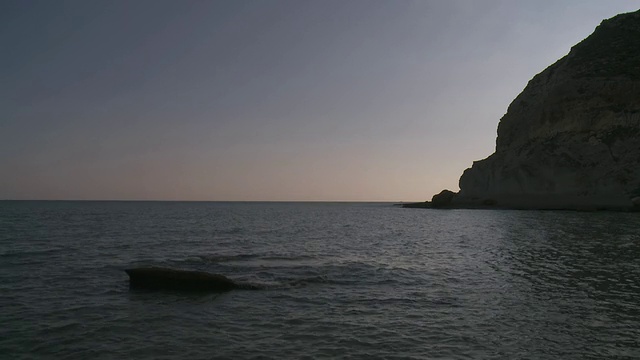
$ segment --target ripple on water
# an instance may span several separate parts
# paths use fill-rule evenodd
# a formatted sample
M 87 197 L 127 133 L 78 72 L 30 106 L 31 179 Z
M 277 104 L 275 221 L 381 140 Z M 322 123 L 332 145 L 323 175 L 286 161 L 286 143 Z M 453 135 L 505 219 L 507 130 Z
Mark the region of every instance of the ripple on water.
M 511 358 L 562 359 L 640 358 L 640 241 L 637 214 L 506 211 L 417 211 L 373 204 L 88 203 L 0 203 L 0 350 L 12 359 L 49 358 L 153 359 L 268 358 Z M 237 291 L 221 294 L 189 294 L 130 291 L 123 268 L 149 265 L 166 266 L 222 273 L 237 281 L 261 285 L 262 291 Z

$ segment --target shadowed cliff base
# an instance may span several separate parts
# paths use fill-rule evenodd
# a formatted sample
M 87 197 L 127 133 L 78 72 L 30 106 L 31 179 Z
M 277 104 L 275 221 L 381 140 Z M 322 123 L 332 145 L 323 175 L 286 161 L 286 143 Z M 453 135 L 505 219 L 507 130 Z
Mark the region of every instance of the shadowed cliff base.
M 578 196 L 564 195 L 566 196 L 557 196 L 552 199 L 542 197 L 535 195 L 518 195 L 504 202 L 499 202 L 493 199 L 468 199 L 460 198 L 458 194 L 454 193 L 451 201 L 447 203 L 430 201 L 402 204 L 403 208 L 451 209 L 493 209 L 516 210 L 564 210 L 583 211 L 587 212 L 592 211 L 609 211 L 640 212 L 640 197 L 630 200 L 628 206 L 619 206 L 619 203 L 614 201 L 606 197 L 601 198 L 597 203 L 593 197 L 585 199 Z
M 456 193 L 446 190 L 434 196 L 431 202 L 407 204 L 403 207 L 457 208 L 546 209 L 639 211 L 640 202 L 640 10 L 632 13 L 622 14 L 602 22 L 590 36 L 572 48 L 568 54 L 533 78 L 511 104 L 499 123 L 495 153 L 483 160 L 474 162 L 472 167 L 465 170 L 459 181 L 460 192 Z

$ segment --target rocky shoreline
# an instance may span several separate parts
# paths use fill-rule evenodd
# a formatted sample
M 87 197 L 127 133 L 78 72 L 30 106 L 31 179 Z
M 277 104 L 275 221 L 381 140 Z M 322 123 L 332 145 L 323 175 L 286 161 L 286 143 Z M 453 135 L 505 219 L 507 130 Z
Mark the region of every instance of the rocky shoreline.
M 567 55 L 534 77 L 510 105 L 498 126 L 495 153 L 485 159 L 474 162 L 472 167 L 464 171 L 459 181 L 460 192 L 445 190 L 434 196 L 430 202 L 403 204 L 408 208 L 535 209 L 593 211 L 597 210 L 640 211 L 640 10 L 604 20 L 589 37 L 573 47 Z
M 568 206 L 561 204 L 557 206 L 540 205 L 523 203 L 518 206 L 503 206 L 496 204 L 495 205 L 476 203 L 454 203 L 435 207 L 431 201 L 423 201 L 425 202 L 407 203 L 400 204 L 401 208 L 422 209 L 447 209 L 451 210 L 456 209 L 473 209 L 496 210 L 519 210 L 562 211 L 572 211 L 587 212 L 606 211 L 629 212 L 640 212 L 640 205 L 636 205 L 628 207 L 595 207 L 587 205 L 585 206 Z M 640 203 L 640 199 L 638 199 L 638 203 Z

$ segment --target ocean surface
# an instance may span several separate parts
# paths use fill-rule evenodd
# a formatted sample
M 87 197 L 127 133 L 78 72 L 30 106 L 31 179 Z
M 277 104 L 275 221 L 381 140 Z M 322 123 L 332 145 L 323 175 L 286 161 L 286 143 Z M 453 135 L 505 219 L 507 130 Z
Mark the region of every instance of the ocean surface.
M 592 213 L 525 211 L 402 209 L 388 204 L 366 203 L 233 203 L 211 202 L 0 202 L 0 359 L 517 359 L 640 359 L 640 214 L 604 212 Z M 221 294 L 202 294 L 130 290 L 124 268 L 151 265 L 200 270 L 223 274 L 239 282 L 257 285 L 260 290 L 237 290 Z

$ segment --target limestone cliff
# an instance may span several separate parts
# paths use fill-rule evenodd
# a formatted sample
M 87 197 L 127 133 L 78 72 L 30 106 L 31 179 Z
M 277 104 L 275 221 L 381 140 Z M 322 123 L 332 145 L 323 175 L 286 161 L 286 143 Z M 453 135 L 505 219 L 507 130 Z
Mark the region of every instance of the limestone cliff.
M 511 104 L 499 124 L 495 153 L 483 160 L 474 162 L 472 167 L 465 171 L 459 181 L 460 191 L 452 201 L 457 205 L 490 204 L 513 208 L 581 208 L 632 209 L 640 194 L 640 11 L 622 14 L 602 22 L 590 36 L 572 48 L 569 54 L 533 78 L 522 92 Z

